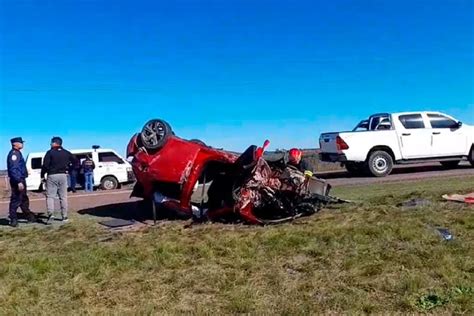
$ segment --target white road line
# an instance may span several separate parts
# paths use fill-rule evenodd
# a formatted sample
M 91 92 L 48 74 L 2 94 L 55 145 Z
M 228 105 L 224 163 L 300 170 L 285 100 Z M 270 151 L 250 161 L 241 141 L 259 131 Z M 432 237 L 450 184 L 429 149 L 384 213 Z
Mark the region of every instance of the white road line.
M 102 193 L 98 193 L 84 194 L 78 195 L 68 194 L 68 199 L 73 198 L 89 197 L 98 196 L 114 195 L 118 195 L 132 192 L 132 190 L 124 190 L 122 191 L 106 192 Z M 41 198 L 30 199 L 30 202 L 39 201 L 43 201 L 47 198 L 45 197 Z M 8 200 L 5 201 L 0 201 L 0 204 L 7 204 L 11 202 Z

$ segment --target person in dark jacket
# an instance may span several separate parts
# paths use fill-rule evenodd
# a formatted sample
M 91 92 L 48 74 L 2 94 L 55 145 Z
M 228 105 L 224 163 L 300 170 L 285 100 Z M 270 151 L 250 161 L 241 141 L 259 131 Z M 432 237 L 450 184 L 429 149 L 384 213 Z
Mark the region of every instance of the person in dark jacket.
M 92 160 L 88 155 L 84 161 L 83 161 L 82 165 L 85 181 L 84 187 L 86 192 L 93 192 L 94 180 L 93 172 L 95 168 L 95 164 L 93 160 Z
M 76 157 L 62 147 L 63 140 L 59 137 L 53 137 L 51 141 L 51 149 L 46 154 L 43 161 L 43 166 L 41 172 L 41 178 L 46 180 L 47 209 L 48 223 L 54 218 L 54 202 L 56 197 L 59 197 L 61 216 L 61 221 L 68 221 L 68 212 L 67 189 L 68 185 L 67 180 L 67 172 L 70 164 L 76 164 Z
M 28 175 L 25 161 L 21 152 L 24 142 L 21 137 L 11 138 L 12 148 L 7 157 L 7 165 L 9 181 L 10 181 L 11 193 L 9 208 L 10 227 L 18 227 L 17 209 L 20 208 L 29 222 L 36 222 L 36 217 L 29 207 L 29 199 L 27 193 L 26 179 Z
M 68 177 L 69 181 L 68 182 L 70 190 L 74 193 L 76 193 L 77 179 L 77 177 L 81 167 L 80 163 L 76 158 L 76 164 L 70 163 L 68 170 Z

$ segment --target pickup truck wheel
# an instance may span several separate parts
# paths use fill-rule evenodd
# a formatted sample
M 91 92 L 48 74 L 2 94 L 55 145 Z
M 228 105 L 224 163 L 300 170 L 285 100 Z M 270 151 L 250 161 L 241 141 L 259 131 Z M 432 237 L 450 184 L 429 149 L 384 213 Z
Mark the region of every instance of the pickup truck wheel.
M 170 126 L 166 121 L 159 119 L 152 119 L 145 124 L 140 134 L 140 138 L 141 142 L 146 149 L 151 150 L 155 150 L 161 148 L 165 144 L 169 137 L 173 134 L 172 130 Z
M 392 171 L 393 165 L 393 160 L 390 154 L 384 151 L 373 151 L 370 155 L 367 161 L 367 166 L 368 170 L 373 176 L 378 177 L 383 177 L 387 175 Z
M 470 161 L 471 166 L 473 166 L 474 168 L 474 144 L 471 148 L 468 158 L 469 163 Z
M 458 166 L 460 162 L 460 160 L 456 161 L 445 161 L 441 162 L 441 164 L 444 168 L 449 169 L 454 168 Z

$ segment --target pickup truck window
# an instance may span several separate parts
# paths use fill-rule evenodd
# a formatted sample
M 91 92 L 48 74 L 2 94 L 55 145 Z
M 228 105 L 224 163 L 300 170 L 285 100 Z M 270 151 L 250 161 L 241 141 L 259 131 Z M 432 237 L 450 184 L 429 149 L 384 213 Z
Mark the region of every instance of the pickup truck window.
M 457 122 L 449 118 L 439 114 L 428 114 L 432 128 L 454 128 L 458 126 Z
M 407 115 L 401 115 L 400 114 L 399 119 L 403 126 L 407 129 L 420 129 L 425 128 L 425 126 L 421 114 L 409 114 Z

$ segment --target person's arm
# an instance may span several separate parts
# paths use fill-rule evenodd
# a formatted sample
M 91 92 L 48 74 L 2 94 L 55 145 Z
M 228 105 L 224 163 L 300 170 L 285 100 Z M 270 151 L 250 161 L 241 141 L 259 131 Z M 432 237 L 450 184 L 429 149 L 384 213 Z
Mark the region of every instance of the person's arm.
M 43 160 L 43 163 L 41 173 L 41 179 L 44 179 L 46 173 L 47 174 L 49 172 L 49 168 L 51 160 L 50 155 L 50 151 L 48 151 L 45 156 Z
M 78 160 L 76 156 L 73 154 L 69 152 L 69 162 L 74 170 L 77 169 Z
M 315 168 L 313 168 L 312 164 L 311 164 L 306 160 L 308 159 L 302 159 L 300 165 L 300 171 L 301 171 L 307 176 L 312 177 L 314 172 L 315 172 Z
M 10 172 L 10 178 L 12 181 L 16 183 L 20 183 L 22 180 L 21 176 L 21 172 L 18 155 L 14 154 L 13 154 L 9 157 L 7 166 Z
M 92 161 L 92 170 L 95 170 L 95 163 L 96 162 Z

